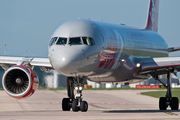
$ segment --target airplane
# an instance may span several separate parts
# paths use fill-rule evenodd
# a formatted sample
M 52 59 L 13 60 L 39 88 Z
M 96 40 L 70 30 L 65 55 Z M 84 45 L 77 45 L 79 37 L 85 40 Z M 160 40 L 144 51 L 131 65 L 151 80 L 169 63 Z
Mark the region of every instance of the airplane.
M 109 23 L 94 21 L 86 19 L 77 19 L 68 21 L 59 26 L 52 35 L 48 48 L 48 58 L 36 58 L 20 57 L 0 56 L 0 64 L 2 68 L 6 70 L 2 79 L 3 88 L 8 95 L 14 98 L 19 99 L 28 98 L 34 93 L 38 86 L 38 76 L 33 70 L 33 66 L 39 66 L 42 71 L 50 72 L 53 69 L 63 75 L 67 76 L 67 98 L 63 98 L 62 103 L 62 110 L 66 112 L 71 110 L 75 112 L 81 111 L 85 113 L 88 109 L 88 103 L 82 99 L 83 83 L 87 80 L 99 83 L 103 82 L 108 83 L 119 83 L 130 84 L 145 81 L 152 77 L 162 83 L 167 89 L 166 96 L 159 99 L 159 110 L 166 110 L 169 105 L 172 110 L 178 110 L 179 106 L 178 97 L 172 97 L 172 91 L 170 75 L 172 72 L 176 75 L 179 70 L 180 72 L 180 57 L 168 57 L 169 53 L 180 51 L 180 47 L 172 47 L 168 48 L 166 41 L 158 34 L 158 24 L 159 4 L 159 0 L 150 0 L 145 27 L 146 28 L 141 29 L 124 25 L 113 24 Z M 158 77 L 163 74 L 167 74 L 167 85 L 162 82 Z

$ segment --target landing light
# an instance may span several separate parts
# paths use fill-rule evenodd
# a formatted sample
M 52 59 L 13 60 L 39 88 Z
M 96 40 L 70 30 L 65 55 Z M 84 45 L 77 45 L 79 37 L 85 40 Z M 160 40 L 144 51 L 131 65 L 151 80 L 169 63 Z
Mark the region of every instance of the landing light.
M 63 61 L 65 61 L 65 58 L 62 58 Z
M 81 86 L 76 86 L 75 89 L 76 91 L 80 90 L 80 91 L 84 88 Z
M 75 90 L 78 90 L 78 87 L 75 87 Z
M 122 62 L 126 61 L 124 60 L 126 59 L 121 59 Z
M 84 89 L 80 86 L 79 89 L 80 90 Z
M 138 63 L 137 62 L 136 67 L 140 67 L 141 65 L 142 64 Z

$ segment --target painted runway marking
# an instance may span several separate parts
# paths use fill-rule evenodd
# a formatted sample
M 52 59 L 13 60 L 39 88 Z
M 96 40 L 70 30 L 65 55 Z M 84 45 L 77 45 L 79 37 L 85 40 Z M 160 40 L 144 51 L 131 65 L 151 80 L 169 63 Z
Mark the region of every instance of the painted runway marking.
M 166 114 L 173 115 L 178 115 L 170 112 L 169 112 L 165 112 Z
M 108 108 L 99 106 L 91 104 L 88 105 L 90 105 L 97 108 L 108 109 L 110 108 Z

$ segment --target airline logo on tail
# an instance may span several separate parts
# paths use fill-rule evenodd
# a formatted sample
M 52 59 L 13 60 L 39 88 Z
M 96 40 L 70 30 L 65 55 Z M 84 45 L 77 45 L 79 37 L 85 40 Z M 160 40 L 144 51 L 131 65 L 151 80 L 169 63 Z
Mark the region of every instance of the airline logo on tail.
M 159 0 L 150 0 L 148 13 L 147 16 L 146 21 L 146 25 L 145 29 L 147 30 L 151 30 L 157 32 L 158 30 L 158 19 L 159 5 Z

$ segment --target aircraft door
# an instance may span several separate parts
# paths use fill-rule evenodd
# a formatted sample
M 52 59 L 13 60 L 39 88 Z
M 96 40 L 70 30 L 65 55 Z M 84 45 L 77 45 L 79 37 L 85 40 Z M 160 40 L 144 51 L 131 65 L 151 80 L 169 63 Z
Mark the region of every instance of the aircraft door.
M 102 41 L 102 45 L 103 51 L 105 49 L 105 45 L 104 36 L 101 31 L 99 27 L 95 26 L 95 27 L 100 34 L 100 37 Z

